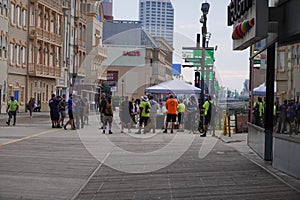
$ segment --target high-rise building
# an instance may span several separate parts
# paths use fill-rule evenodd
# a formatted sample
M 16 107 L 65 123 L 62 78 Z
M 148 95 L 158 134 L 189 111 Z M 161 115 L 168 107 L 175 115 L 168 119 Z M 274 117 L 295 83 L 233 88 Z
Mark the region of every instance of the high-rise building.
M 173 41 L 174 21 L 174 10 L 172 4 L 170 0 L 140 0 L 139 3 L 139 19 L 142 23 L 142 25 L 145 29 L 147 31 L 153 36 L 162 37 L 171 45 L 173 45 Z
M 113 6 L 113 0 L 102 0 L 101 2 L 103 6 L 104 15 L 104 19 L 109 20 L 113 20 L 112 10 Z

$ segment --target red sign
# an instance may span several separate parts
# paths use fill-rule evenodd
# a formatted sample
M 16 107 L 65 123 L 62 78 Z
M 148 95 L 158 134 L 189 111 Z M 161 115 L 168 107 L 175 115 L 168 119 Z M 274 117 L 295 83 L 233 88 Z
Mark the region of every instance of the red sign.
M 140 51 L 123 51 L 123 56 L 140 56 Z

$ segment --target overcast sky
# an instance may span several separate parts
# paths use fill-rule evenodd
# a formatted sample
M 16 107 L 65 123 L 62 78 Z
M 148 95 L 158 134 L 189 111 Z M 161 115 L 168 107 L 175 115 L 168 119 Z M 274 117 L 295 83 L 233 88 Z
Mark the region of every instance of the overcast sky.
M 221 85 L 227 87 L 232 90 L 242 91 L 244 80 L 249 78 L 249 49 L 241 51 L 233 51 L 232 46 L 232 38 L 231 40 L 232 27 L 227 27 L 227 6 L 231 0 L 209 0 L 207 1 L 210 5 L 210 9 L 208 14 L 207 29 L 212 35 L 208 45 L 212 47 L 218 46 L 217 50 L 215 53 L 215 67 L 218 79 Z M 181 53 L 182 47 L 195 46 L 196 36 L 197 32 L 201 32 L 202 23 L 201 25 L 199 21 L 202 14 L 200 7 L 205 0 L 171 0 L 174 8 L 175 18 L 174 43 L 174 63 L 181 63 Z M 138 20 L 138 6 L 139 0 L 113 0 L 113 14 L 115 20 Z M 188 69 L 186 67 L 183 71 L 184 79 L 188 81 L 193 81 L 193 69 Z

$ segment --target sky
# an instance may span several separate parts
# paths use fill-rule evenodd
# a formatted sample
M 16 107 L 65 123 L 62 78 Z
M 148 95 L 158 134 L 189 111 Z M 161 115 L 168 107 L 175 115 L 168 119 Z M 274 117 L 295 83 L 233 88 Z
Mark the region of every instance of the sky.
M 220 85 L 230 89 L 240 91 L 242 90 L 245 79 L 249 79 L 249 48 L 241 51 L 234 51 L 232 47 L 232 41 L 231 37 L 232 31 L 232 27 L 227 26 L 227 6 L 230 2 L 230 0 L 206 0 L 211 5 L 207 17 L 207 31 L 211 33 L 211 37 L 209 41 L 209 47 L 213 47 L 217 46 L 217 50 L 215 53 L 215 59 L 214 68 Z M 196 46 L 196 34 L 201 32 L 202 25 L 199 21 L 202 14 L 201 9 L 201 4 L 205 2 L 205 0 L 171 0 L 174 8 L 174 50 L 173 63 L 181 63 L 182 47 L 191 47 Z M 113 15 L 115 20 L 138 20 L 138 12 L 139 0 L 113 0 Z M 194 69 L 183 68 L 183 76 L 184 80 L 193 82 L 194 78 Z

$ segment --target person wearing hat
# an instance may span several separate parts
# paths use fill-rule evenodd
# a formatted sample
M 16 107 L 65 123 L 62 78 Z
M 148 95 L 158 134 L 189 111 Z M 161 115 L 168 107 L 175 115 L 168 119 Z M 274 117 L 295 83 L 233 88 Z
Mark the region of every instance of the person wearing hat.
M 135 133 L 137 134 L 141 134 L 141 130 L 143 125 L 144 125 L 144 134 L 148 131 L 146 127 L 147 127 L 147 123 L 150 116 L 150 110 L 151 106 L 147 96 L 145 94 L 142 98 L 142 100 L 139 106 L 140 111 L 140 115 L 139 128 L 138 132 Z

